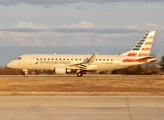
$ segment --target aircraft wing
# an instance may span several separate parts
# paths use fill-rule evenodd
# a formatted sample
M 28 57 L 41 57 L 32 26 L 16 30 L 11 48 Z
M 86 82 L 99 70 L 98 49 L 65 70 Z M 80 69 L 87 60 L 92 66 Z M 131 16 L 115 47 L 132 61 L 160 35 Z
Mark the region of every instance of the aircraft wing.
M 75 64 L 68 65 L 69 68 L 74 69 L 79 69 L 86 70 L 91 69 L 97 67 L 95 65 L 91 65 L 92 61 L 93 63 L 97 55 L 97 53 L 95 53 L 88 59 L 87 59 L 83 62 Z

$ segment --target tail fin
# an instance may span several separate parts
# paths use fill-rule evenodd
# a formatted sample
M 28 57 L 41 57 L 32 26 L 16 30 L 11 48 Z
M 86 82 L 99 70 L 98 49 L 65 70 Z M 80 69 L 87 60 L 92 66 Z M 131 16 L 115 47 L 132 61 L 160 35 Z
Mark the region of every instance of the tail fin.
M 132 50 L 129 51 L 122 54 L 120 55 L 129 56 L 149 56 L 150 54 L 151 49 L 155 33 L 155 31 L 150 31 L 146 32 L 146 33 L 140 40 L 132 49 Z

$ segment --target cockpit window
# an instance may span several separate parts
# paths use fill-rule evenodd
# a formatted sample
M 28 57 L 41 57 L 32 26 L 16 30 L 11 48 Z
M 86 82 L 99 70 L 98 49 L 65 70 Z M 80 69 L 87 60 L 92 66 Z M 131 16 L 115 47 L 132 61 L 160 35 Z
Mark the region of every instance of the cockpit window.
M 18 57 L 18 60 L 21 60 L 22 58 L 23 57 Z

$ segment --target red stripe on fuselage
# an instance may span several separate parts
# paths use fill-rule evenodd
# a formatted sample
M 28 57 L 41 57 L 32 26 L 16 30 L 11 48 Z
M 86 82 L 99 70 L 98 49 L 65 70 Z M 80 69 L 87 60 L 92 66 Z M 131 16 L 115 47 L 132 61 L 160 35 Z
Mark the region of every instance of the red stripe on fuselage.
M 134 59 L 125 59 L 121 62 L 147 62 L 147 59 L 136 60 Z

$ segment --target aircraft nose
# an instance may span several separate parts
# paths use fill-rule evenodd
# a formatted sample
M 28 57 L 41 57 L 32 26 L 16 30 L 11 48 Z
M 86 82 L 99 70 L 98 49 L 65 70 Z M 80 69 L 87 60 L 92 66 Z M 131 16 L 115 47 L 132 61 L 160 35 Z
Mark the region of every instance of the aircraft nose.
M 12 63 L 11 62 L 7 64 L 7 67 L 10 68 L 12 67 Z

